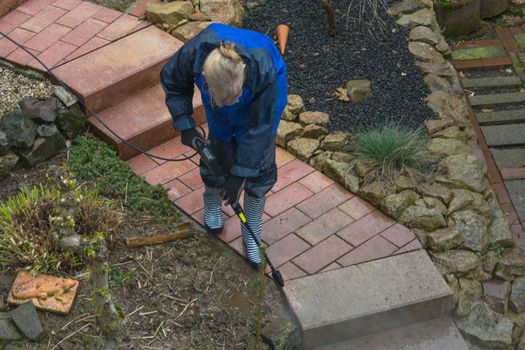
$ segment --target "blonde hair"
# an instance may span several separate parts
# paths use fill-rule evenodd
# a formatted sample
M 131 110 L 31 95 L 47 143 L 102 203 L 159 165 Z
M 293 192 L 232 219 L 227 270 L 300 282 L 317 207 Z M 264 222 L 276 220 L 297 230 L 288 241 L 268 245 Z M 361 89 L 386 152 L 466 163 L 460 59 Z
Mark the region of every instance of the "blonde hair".
M 236 100 L 242 93 L 242 88 L 244 80 L 244 64 L 240 55 L 235 49 L 235 45 L 231 43 L 220 42 L 218 47 L 209 54 L 204 63 L 203 72 L 215 106 L 221 107 L 226 104 L 234 104 Z

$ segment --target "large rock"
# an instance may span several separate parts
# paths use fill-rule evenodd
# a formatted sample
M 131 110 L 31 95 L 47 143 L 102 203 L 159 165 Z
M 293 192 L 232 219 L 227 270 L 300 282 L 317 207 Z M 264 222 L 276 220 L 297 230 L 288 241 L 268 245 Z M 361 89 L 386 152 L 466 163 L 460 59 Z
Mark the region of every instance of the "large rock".
M 415 190 L 416 188 L 416 184 L 415 180 L 406 176 L 402 175 L 394 179 L 394 183 L 398 191 L 409 190 Z
M 303 132 L 303 128 L 300 124 L 292 122 L 281 120 L 277 132 L 276 143 L 285 149 L 289 141 L 300 136 Z
M 482 195 L 478 193 L 463 189 L 453 189 L 453 197 L 449 204 L 448 210 L 448 214 L 451 214 L 457 211 L 466 209 L 470 209 L 477 210 L 481 209 L 484 200 Z
M 0 130 L 0 156 L 8 153 L 10 149 L 9 142 L 7 138 L 7 136 L 4 132 Z
M 512 343 L 512 337 L 513 323 L 507 318 L 491 310 L 487 304 L 481 301 L 479 301 L 472 306 L 470 314 L 466 317 L 457 319 L 456 324 L 463 333 L 480 345 L 492 348 L 508 348 Z
M 478 256 L 472 252 L 463 250 L 450 250 L 445 252 L 439 253 L 431 253 L 431 256 L 436 263 L 442 268 L 446 271 L 446 274 L 452 273 L 459 274 L 465 274 L 470 271 L 476 269 L 480 264 L 480 260 Z
M 25 336 L 34 341 L 38 340 L 44 335 L 44 331 L 39 318 L 35 307 L 32 301 L 28 301 L 8 313 L 13 320 L 16 325 L 22 332 Z
M 332 155 L 331 159 L 335 161 L 347 163 L 349 163 L 353 160 L 353 156 L 351 153 L 343 152 L 334 152 Z
M 424 42 L 426 43 L 434 46 L 438 44 L 438 38 L 436 34 L 430 28 L 423 26 L 417 26 L 412 29 L 409 35 L 409 39 L 412 41 L 417 41 Z
M 79 105 L 75 105 L 68 109 L 64 108 L 60 108 L 58 112 L 57 126 L 66 138 L 70 139 L 74 139 L 82 134 L 86 131 L 87 127 L 87 120 L 86 118 L 78 106 Z
M 364 99 L 372 94 L 371 86 L 371 82 L 368 80 L 350 80 L 346 86 L 348 99 L 349 97 L 352 102 L 360 102 L 364 100 Z
M 146 4 L 146 18 L 151 22 L 157 24 L 162 24 L 166 23 L 169 27 L 175 27 L 182 21 L 189 18 L 194 13 L 194 8 L 191 1 L 174 1 L 170 2 L 158 2 L 160 3 L 150 2 Z
M 425 184 L 419 188 L 418 188 L 421 192 L 423 194 L 427 196 L 430 196 L 435 197 L 440 199 L 446 204 L 448 204 L 452 198 L 453 194 L 452 190 L 446 186 L 438 183 L 433 183 L 431 184 Z
M 289 94 L 288 97 L 288 101 L 287 105 L 284 110 L 282 115 L 282 119 L 289 121 L 295 121 L 301 113 L 305 112 L 304 102 L 301 96 L 293 94 Z
M 525 276 L 525 261 L 523 258 L 521 249 L 516 247 L 517 248 L 507 249 L 499 259 L 494 272 L 495 276 L 499 277 L 499 278 L 511 281 L 517 276 Z
M 400 15 L 401 14 L 409 14 L 421 9 L 423 5 L 419 2 L 415 0 L 403 0 L 405 1 L 401 1 L 394 3 L 390 8 L 389 6 L 388 11 L 392 16 L 396 17 Z
M 443 157 L 446 156 L 456 155 L 462 153 L 469 153 L 470 149 L 469 146 L 461 141 L 455 139 L 437 138 L 432 138 L 428 143 L 426 147 L 432 154 Z
M 512 309 L 516 312 L 521 313 L 525 312 L 525 277 L 520 277 L 515 279 L 512 286 L 512 291 L 510 297 L 510 305 Z
M 431 209 L 421 206 L 410 206 L 404 210 L 399 218 L 400 222 L 408 227 L 415 228 L 423 229 L 428 231 L 432 231 L 446 226 L 446 222 L 443 216 L 439 211 L 435 209 Z
M 435 28 L 436 26 L 435 16 L 432 10 L 428 9 L 422 9 L 412 14 L 406 15 L 402 15 L 397 21 L 398 24 L 402 26 L 412 27 L 419 26 L 425 26 Z
M 370 202 L 374 205 L 379 206 L 383 199 L 388 193 L 384 183 L 377 180 L 366 184 L 360 187 L 359 190 L 358 195 L 362 198 Z
M 305 138 L 297 138 L 288 142 L 287 149 L 289 150 L 300 159 L 307 162 L 309 161 L 313 154 L 318 148 L 320 143 L 317 139 Z
M 57 102 L 54 97 L 50 97 L 44 100 L 40 99 L 29 98 L 19 101 L 20 106 L 26 116 L 35 121 L 40 123 L 44 122 L 48 123 L 52 123 L 56 120 L 57 116 Z
M 238 0 L 200 0 L 200 11 L 208 15 L 213 21 L 240 27 L 242 23 L 244 15 L 244 9 L 241 2 Z
M 451 119 L 432 119 L 430 120 L 425 120 L 424 123 L 430 135 L 434 135 L 436 133 L 454 125 L 454 121 Z
M 511 286 L 510 282 L 497 279 L 490 280 L 492 281 L 483 282 L 483 291 L 484 293 L 483 298 L 487 304 L 491 306 L 496 312 L 503 314 L 507 312 L 508 304 L 508 298 L 511 290 Z
M 190 22 L 180 26 L 171 31 L 171 34 L 180 40 L 185 42 L 190 40 L 206 28 L 213 22 L 209 21 L 197 21 L 195 22 Z
M 300 113 L 299 117 L 299 121 L 305 124 L 314 124 L 323 125 L 328 124 L 329 120 L 329 115 L 323 112 L 309 111 L 301 113 Z
M 493 245 L 498 245 L 504 247 L 510 247 L 514 246 L 514 242 L 511 230 L 510 230 L 508 221 L 506 216 L 501 210 L 497 209 L 490 212 L 490 217 L 492 221 L 489 227 L 488 238 L 489 236 L 489 243 Z
M 301 136 L 301 137 L 306 138 L 319 139 L 323 136 L 327 134 L 328 132 L 324 127 L 314 124 L 309 124 L 307 125 L 306 125 Z
M 487 248 L 488 240 L 487 219 L 471 210 L 464 210 L 453 213 L 449 218 L 449 226 L 453 226 L 458 229 L 464 240 L 464 246 L 472 251 L 483 252 Z
M 483 270 L 487 272 L 492 274 L 498 262 L 498 257 L 495 252 L 491 251 L 489 251 L 484 255 L 482 257 L 482 266 Z
M 428 74 L 424 77 L 424 81 L 429 88 L 431 92 L 438 91 L 451 92 L 452 88 L 451 84 L 446 79 L 433 74 Z
M 460 278 L 459 283 L 460 289 L 458 295 L 458 305 L 456 311 L 456 315 L 462 317 L 468 315 L 471 311 L 472 306 L 482 297 L 483 291 L 480 283 L 476 280 L 465 278 Z
M 448 250 L 453 249 L 459 246 L 464 242 L 463 238 L 458 230 L 454 228 L 448 227 L 434 231 L 427 235 L 427 242 L 430 248 L 434 251 L 444 251 Z
M 8 154 L 1 156 L 0 157 L 0 178 L 6 177 L 11 171 L 15 166 L 18 161 L 19 157 L 13 153 L 8 153 Z
M 10 318 L 7 313 L 0 312 L 0 340 L 5 341 L 12 341 L 21 339 L 21 334 L 16 326 Z
M 48 137 L 52 137 L 58 134 L 59 132 L 57 128 L 54 124 L 43 124 L 38 126 L 37 131 L 38 136 L 41 137 L 47 138 Z
M 464 101 L 443 91 L 435 91 L 425 98 L 425 100 L 430 109 L 432 109 L 440 118 L 445 119 L 451 118 L 457 122 L 459 126 L 464 126 L 468 117 L 468 111 Z
M 488 183 L 483 174 L 480 164 L 476 156 L 465 154 L 460 154 L 456 155 L 450 156 L 443 160 L 441 164 L 446 170 L 448 174 L 448 179 L 461 187 L 465 187 L 473 191 L 480 193 L 484 192 L 488 188 Z
M 24 163 L 29 166 L 33 166 L 58 154 L 66 145 L 65 140 L 61 134 L 57 132 L 55 135 L 49 137 L 43 138 L 38 138 L 35 142 L 32 148 L 20 151 L 20 155 Z
M 447 212 L 447 208 L 446 207 L 441 200 L 438 199 L 434 197 L 424 197 L 422 198 L 417 200 L 415 203 L 416 206 L 420 206 L 425 207 L 429 209 L 434 209 L 444 216 L 445 216 Z
M 348 143 L 348 136 L 346 133 L 338 132 L 336 133 L 332 133 L 327 135 L 323 140 L 321 144 L 321 149 L 328 151 L 341 151 Z
M 65 89 L 63 86 L 59 85 L 60 86 L 55 86 L 55 90 L 54 93 L 57 98 L 68 108 L 71 107 L 78 102 L 78 98 L 71 92 Z
M 411 190 L 407 190 L 386 196 L 382 202 L 381 206 L 386 213 L 393 218 L 397 219 L 405 209 L 415 203 L 419 198 L 418 194 Z
M 454 76 L 457 74 L 454 69 L 453 66 L 451 66 L 445 63 L 433 63 L 417 61 L 416 65 L 426 73 L 429 74 L 433 74 L 438 76 L 445 77 L 449 78 Z
M 444 57 L 435 49 L 430 45 L 426 43 L 420 42 L 413 42 L 413 41 L 408 44 L 408 48 L 411 53 L 419 60 L 426 62 L 437 63 L 444 63 L 445 61 Z
M 440 27 L 444 29 L 444 34 L 448 36 L 459 36 L 468 34 L 474 31 L 478 28 L 480 21 L 480 0 L 462 0 L 464 1 L 448 2 L 434 1 L 435 6 L 434 7 L 435 15 Z
M 433 137 L 440 137 L 448 139 L 454 139 L 462 141 L 465 141 L 465 136 L 457 126 L 451 126 L 444 129 L 435 133 Z
M 270 344 L 273 349 L 281 348 L 282 349 L 290 348 L 291 349 L 301 345 L 302 341 L 300 330 L 294 323 L 289 320 L 276 317 L 263 328 L 261 334 L 266 343 Z
M 19 108 L 15 110 L 7 113 L 0 120 L 0 128 L 4 131 L 11 146 L 19 148 L 27 148 L 32 146 L 37 135 L 35 123 L 28 118 Z

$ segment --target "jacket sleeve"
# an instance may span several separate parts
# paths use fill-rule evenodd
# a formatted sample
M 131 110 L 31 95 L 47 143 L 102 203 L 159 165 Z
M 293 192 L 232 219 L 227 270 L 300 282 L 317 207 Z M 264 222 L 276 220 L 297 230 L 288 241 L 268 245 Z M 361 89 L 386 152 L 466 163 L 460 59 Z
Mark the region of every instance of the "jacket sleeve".
M 273 132 L 273 122 L 276 117 L 277 83 L 275 71 L 273 69 L 266 74 L 260 84 L 262 86 L 256 94 L 250 106 L 249 111 L 250 127 L 241 138 L 237 151 L 237 156 L 236 161 L 230 171 L 232 175 L 244 177 L 255 177 L 260 175 L 259 171 L 266 158 L 271 157 L 272 148 L 272 143 L 275 143 L 275 135 Z
M 160 81 L 166 95 L 165 101 L 168 109 L 173 119 L 173 126 L 176 130 L 180 131 L 195 127 L 195 123 L 192 116 L 193 112 L 193 107 L 194 81 L 193 68 L 196 48 L 190 41 L 177 51 L 169 60 L 163 68 L 161 72 Z

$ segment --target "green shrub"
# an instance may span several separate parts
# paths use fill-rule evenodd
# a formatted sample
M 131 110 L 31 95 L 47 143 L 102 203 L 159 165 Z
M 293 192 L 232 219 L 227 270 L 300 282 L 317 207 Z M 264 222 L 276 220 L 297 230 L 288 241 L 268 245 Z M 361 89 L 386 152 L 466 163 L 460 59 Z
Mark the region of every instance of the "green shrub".
M 89 182 L 104 196 L 120 202 L 130 216 L 139 216 L 143 215 L 157 217 L 178 216 L 178 212 L 167 197 L 165 189 L 158 185 L 152 186 L 145 182 L 143 178 L 134 174 L 127 163 L 119 159 L 114 151 L 101 141 L 89 138 L 80 138 L 78 144 L 71 148 L 70 159 L 66 162 L 77 179 Z
M 76 234 L 90 239 L 101 232 L 110 233 L 120 224 L 120 216 L 115 214 L 114 205 L 93 192 L 76 187 L 76 182 L 71 181 L 67 183 L 72 187 L 68 192 L 63 190 L 64 186 L 52 185 L 47 186 L 41 185 L 32 189 L 24 187 L 17 196 L 11 198 L 5 203 L 0 203 L 0 264 L 23 264 L 32 269 L 33 272 L 43 272 L 61 269 L 75 269 L 84 263 L 82 258 L 69 252 L 62 251 L 53 245 L 49 239 L 49 233 L 58 222 L 74 230 Z M 67 198 L 74 198 L 75 203 L 75 210 L 70 211 L 71 215 L 64 215 L 60 208 L 65 202 Z
M 405 175 L 413 177 L 423 176 L 432 172 L 434 167 L 435 159 L 426 148 L 428 138 L 421 129 L 415 130 L 408 130 L 392 123 L 380 127 L 359 133 L 354 138 L 351 146 L 354 151 L 354 159 L 362 161 L 369 166 L 372 170 L 368 175 L 373 179 L 380 179 L 393 180 L 401 175 Z

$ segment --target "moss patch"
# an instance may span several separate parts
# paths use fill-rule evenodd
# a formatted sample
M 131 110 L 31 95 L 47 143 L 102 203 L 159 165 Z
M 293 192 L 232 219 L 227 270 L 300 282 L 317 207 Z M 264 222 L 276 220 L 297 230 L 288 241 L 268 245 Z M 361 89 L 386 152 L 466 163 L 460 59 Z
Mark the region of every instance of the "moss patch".
M 521 50 L 525 50 L 525 33 L 519 33 L 514 35 L 514 38 L 518 45 L 520 49 Z
M 505 49 L 501 46 L 489 46 L 485 47 L 473 48 L 456 50 L 452 52 L 452 58 L 456 60 L 466 60 L 475 59 L 490 58 L 507 56 Z

